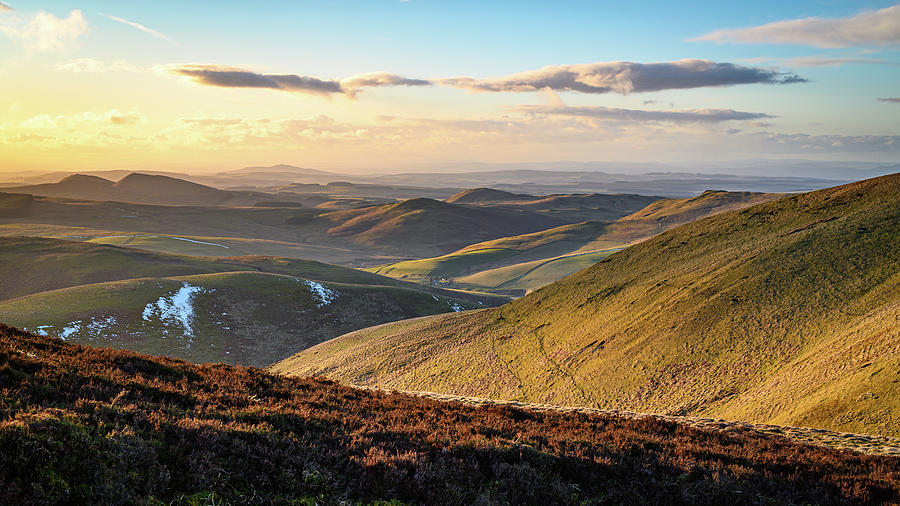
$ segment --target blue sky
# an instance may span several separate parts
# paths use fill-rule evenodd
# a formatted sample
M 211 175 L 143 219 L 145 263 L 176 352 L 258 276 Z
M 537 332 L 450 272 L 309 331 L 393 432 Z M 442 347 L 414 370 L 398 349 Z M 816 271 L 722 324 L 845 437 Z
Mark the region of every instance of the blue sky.
M 146 166 L 214 167 L 231 160 L 250 163 L 278 161 L 359 168 L 367 162 L 408 164 L 423 161 L 499 161 L 504 158 L 606 160 L 714 159 L 783 157 L 893 161 L 899 157 L 893 139 L 900 134 L 900 103 L 877 100 L 900 97 L 900 35 L 892 2 L 835 1 L 685 2 L 489 2 L 459 1 L 207 2 L 7 1 L 12 10 L 0 10 L 0 71 L 11 76 L 0 89 L 8 104 L 1 103 L 0 162 L 34 167 L 78 163 L 106 166 L 113 155 L 119 163 L 130 138 L 152 139 L 125 162 Z M 566 87 L 511 91 L 508 82 L 485 91 L 483 80 L 509 77 L 550 67 L 623 61 L 639 64 L 674 62 L 687 59 L 788 73 L 806 80 L 792 84 L 749 83 L 724 86 L 714 83 L 683 88 L 654 84 L 651 92 L 578 92 Z M 351 92 L 321 93 L 222 83 L 213 73 L 226 69 L 252 79 L 288 75 L 348 85 L 349 77 L 375 72 L 430 82 L 428 86 L 367 85 Z M 885 21 L 879 38 L 866 39 L 865 30 L 847 28 L 851 41 L 821 42 L 822 31 L 778 41 L 781 31 L 715 32 L 811 18 L 833 19 L 846 25 L 867 12 L 876 13 L 864 23 Z M 767 116 L 764 120 L 708 120 L 712 116 L 642 115 L 642 111 L 699 111 L 738 111 Z M 42 23 L 73 33 L 42 46 L 27 30 Z M 400 142 L 424 128 L 433 133 L 427 142 Z M 177 70 L 186 65 L 202 66 L 203 77 Z M 446 78 L 469 77 L 473 83 L 449 85 Z M 116 118 L 129 117 L 104 126 L 101 117 Z M 803 135 L 816 141 L 804 148 Z M 172 141 L 178 134 L 192 142 Z M 72 126 L 89 122 L 88 130 Z

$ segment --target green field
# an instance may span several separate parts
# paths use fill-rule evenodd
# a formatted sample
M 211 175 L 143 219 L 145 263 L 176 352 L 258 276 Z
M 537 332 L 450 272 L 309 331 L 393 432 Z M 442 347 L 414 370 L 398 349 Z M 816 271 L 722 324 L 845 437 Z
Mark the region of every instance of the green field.
M 499 268 L 485 270 L 472 275 L 456 278 L 457 284 L 461 286 L 502 291 L 503 290 L 523 290 L 527 292 L 540 288 L 588 267 L 623 248 L 618 248 L 567 255 L 553 258 L 536 260 Z
M 361 331 L 318 345 L 272 367 L 275 371 L 297 375 L 318 374 L 351 383 L 496 398 L 828 428 L 843 431 L 900 435 L 900 255 L 900 175 L 892 175 L 834 188 L 792 196 L 695 221 L 673 229 L 621 251 L 580 272 L 501 307 L 477 312 L 438 316 Z

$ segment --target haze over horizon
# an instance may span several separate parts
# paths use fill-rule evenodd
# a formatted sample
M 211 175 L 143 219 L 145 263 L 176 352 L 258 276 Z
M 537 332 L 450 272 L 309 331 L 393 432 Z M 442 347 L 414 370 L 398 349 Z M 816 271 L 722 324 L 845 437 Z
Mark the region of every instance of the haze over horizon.
M 881 1 L 839 3 L 771 1 L 734 5 L 693 2 L 689 5 L 655 1 L 615 8 L 593 2 L 538 3 L 402 1 L 318 3 L 270 2 L 264 9 L 252 4 L 212 2 L 128 4 L 98 0 L 0 3 L 0 169 L 0 173 L 121 169 L 202 172 L 283 163 L 310 168 L 372 174 L 421 168 L 432 170 L 521 163 L 589 162 L 683 166 L 775 159 L 891 165 L 900 162 L 900 4 Z

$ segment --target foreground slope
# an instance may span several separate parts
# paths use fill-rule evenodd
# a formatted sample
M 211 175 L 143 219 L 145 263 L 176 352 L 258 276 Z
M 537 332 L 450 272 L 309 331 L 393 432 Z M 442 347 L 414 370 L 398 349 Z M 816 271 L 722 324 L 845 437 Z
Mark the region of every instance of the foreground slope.
M 900 225 L 900 174 L 798 195 L 689 223 L 617 253 L 590 268 L 496 309 L 401 323 L 351 334 L 315 347 L 273 366 L 274 371 L 292 374 L 321 374 L 344 381 L 395 388 L 677 414 L 697 414 L 751 421 L 822 427 L 850 431 L 900 435 Z
M 900 458 L 868 456 L 793 443 L 785 439 L 748 432 L 701 430 L 654 418 L 630 419 L 606 415 L 538 411 L 495 406 L 481 408 L 402 395 L 358 390 L 327 382 L 271 376 L 257 369 L 214 365 L 192 365 L 176 360 L 84 347 L 30 335 L 0 325 L 0 502 L 7 504 L 112 504 L 116 503 L 187 504 L 338 504 L 379 502 L 442 504 L 659 504 L 663 503 L 798 504 L 884 503 L 900 501 Z
M 706 191 L 702 195 L 685 199 L 662 199 L 654 201 L 642 209 L 615 221 L 590 221 L 562 226 L 533 233 L 506 237 L 470 245 L 457 251 L 439 257 L 404 261 L 370 269 L 375 273 L 420 283 L 443 279 L 455 286 L 499 291 L 536 289 L 580 270 L 604 258 L 618 249 L 653 236 L 676 226 L 714 214 L 744 208 L 783 196 L 778 194 L 742 192 Z

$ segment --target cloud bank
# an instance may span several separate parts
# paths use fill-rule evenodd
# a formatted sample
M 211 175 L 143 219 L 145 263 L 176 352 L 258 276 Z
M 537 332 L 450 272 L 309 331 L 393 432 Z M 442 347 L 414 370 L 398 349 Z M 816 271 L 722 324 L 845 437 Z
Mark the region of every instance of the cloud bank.
M 776 22 L 754 27 L 718 30 L 690 40 L 723 43 L 727 42 L 764 44 L 788 44 L 805 45 L 826 48 L 838 48 L 852 46 L 881 46 L 900 45 L 900 4 L 874 11 L 865 11 L 848 18 L 829 19 L 816 17 Z
M 385 72 L 358 75 L 339 80 L 330 80 L 296 74 L 263 74 L 240 68 L 215 65 L 186 65 L 169 68 L 171 73 L 191 78 L 196 83 L 209 86 L 247 88 L 261 88 L 326 95 L 341 94 L 353 96 L 363 88 L 395 86 L 423 86 L 438 85 L 478 92 L 530 92 L 548 89 L 554 91 L 572 91 L 591 94 L 617 93 L 622 94 L 649 92 L 665 90 L 728 86 L 742 84 L 785 84 L 807 82 L 804 78 L 788 72 L 694 59 L 655 63 L 611 62 L 552 66 L 499 78 L 481 79 L 470 77 L 459 77 L 436 79 L 413 79 Z
M 877 100 L 882 102 L 895 103 L 900 103 L 900 97 L 886 97 L 884 98 L 878 98 Z
M 573 91 L 595 94 L 613 93 L 626 94 L 678 89 L 726 86 L 741 84 L 784 84 L 807 82 L 804 78 L 792 73 L 696 59 L 684 59 L 679 61 L 657 63 L 607 62 L 571 65 L 549 66 L 541 69 L 493 79 L 478 79 L 463 77 L 438 80 L 438 84 L 482 92 L 526 92 L 549 88 L 555 91 Z
M 353 96 L 362 89 L 367 87 L 412 86 L 430 85 L 431 81 L 407 78 L 384 72 L 357 75 L 343 80 L 331 80 L 308 76 L 291 74 L 263 74 L 235 67 L 212 65 L 187 65 L 170 68 L 171 73 L 191 78 L 193 82 L 207 86 L 245 88 L 263 88 L 328 96 L 334 94 Z
M 39 52 L 52 51 L 64 51 L 73 47 L 81 36 L 88 32 L 88 24 L 80 10 L 72 10 L 67 18 L 58 18 L 53 14 L 42 11 L 37 12 L 29 21 L 4 25 L 0 25 L 0 31 L 10 38 L 23 44 L 27 50 Z
M 517 112 L 535 114 L 587 117 L 592 118 L 638 122 L 706 123 L 717 123 L 727 121 L 741 121 L 767 119 L 775 117 L 767 114 L 738 111 L 730 109 L 700 109 L 665 111 L 657 110 L 637 110 L 596 106 L 565 106 L 551 105 L 549 106 L 519 106 L 511 109 Z

